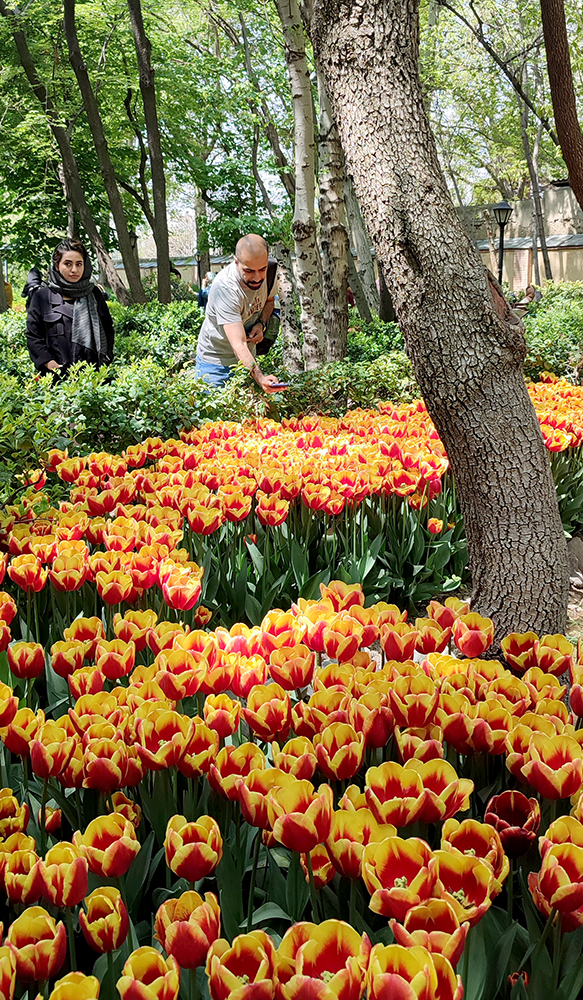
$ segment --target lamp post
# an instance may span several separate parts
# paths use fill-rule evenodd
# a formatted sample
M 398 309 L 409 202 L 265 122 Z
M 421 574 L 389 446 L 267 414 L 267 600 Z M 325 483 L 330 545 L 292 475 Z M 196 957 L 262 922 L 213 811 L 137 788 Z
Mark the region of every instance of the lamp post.
M 202 255 L 198 249 L 193 250 L 193 255 L 196 261 L 197 269 L 197 281 L 199 289 L 202 288 L 201 262 Z
M 503 261 L 504 247 L 504 229 L 512 214 L 513 210 L 509 203 L 505 199 L 493 207 L 493 213 L 496 221 L 500 229 L 499 248 L 499 256 L 498 279 L 499 283 L 502 284 Z

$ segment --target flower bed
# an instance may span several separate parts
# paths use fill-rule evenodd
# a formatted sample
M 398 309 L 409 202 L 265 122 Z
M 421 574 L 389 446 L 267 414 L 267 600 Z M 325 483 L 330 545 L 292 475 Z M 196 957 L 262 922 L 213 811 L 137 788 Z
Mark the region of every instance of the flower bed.
M 409 559 L 416 598 L 454 556 L 462 529 L 442 447 L 421 403 L 343 417 L 210 425 L 171 441 L 150 440 L 119 455 L 50 453 L 23 500 L 4 515 L 0 605 L 0 863 L 6 943 L 0 949 L 0 995 L 65 1000 L 121 997 L 172 1000 L 189 996 L 312 1000 L 410 998 L 487 1000 L 548 995 L 575 1000 L 583 984 L 583 729 L 583 659 L 563 636 L 513 635 L 503 642 L 505 663 L 482 658 L 492 641 L 493 625 L 455 597 L 429 603 L 425 616 L 408 621 L 407 611 L 373 593 L 391 589 Z M 567 482 L 579 469 L 580 392 L 559 382 L 531 387 L 545 439 Z M 52 483 L 71 490 L 57 510 L 42 491 Z M 382 580 L 371 571 L 388 550 L 396 561 Z M 346 580 L 333 580 L 334 561 L 350 567 Z M 572 684 L 568 708 L 560 677 L 568 670 Z M 319 562 L 310 565 L 306 552 L 317 548 Z

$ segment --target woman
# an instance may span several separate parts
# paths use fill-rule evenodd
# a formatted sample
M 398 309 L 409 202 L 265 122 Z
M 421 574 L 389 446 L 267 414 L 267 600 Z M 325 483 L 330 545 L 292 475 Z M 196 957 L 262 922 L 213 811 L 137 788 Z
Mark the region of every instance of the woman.
M 27 340 L 29 352 L 34 365 L 41 374 L 52 372 L 56 376 L 64 376 L 71 364 L 85 362 L 97 368 L 112 362 L 114 335 L 112 320 L 104 296 L 91 280 L 92 268 L 86 247 L 78 239 L 65 239 L 53 251 L 48 283 L 38 288 L 31 300 L 27 320 Z

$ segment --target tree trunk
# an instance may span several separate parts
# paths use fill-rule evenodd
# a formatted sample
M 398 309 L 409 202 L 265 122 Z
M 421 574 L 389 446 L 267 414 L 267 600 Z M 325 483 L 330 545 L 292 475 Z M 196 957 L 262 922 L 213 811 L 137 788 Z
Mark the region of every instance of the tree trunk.
M 510 631 L 563 632 L 565 627 L 568 586 L 566 547 L 550 465 L 523 374 L 525 347 L 522 325 L 509 308 L 497 283 L 489 279 L 457 216 L 442 175 L 423 100 L 418 72 L 418 0 L 316 0 L 310 32 L 322 69 L 359 201 L 380 262 L 425 402 L 448 453 L 464 517 L 473 587 L 472 608 L 495 619 L 497 642 Z
M 0 14 L 7 19 L 17 49 L 21 64 L 35 96 L 46 114 L 52 133 L 58 146 L 62 161 L 64 182 L 66 189 L 69 193 L 73 209 L 78 212 L 83 226 L 96 255 L 100 270 L 100 275 L 111 288 L 121 304 L 128 305 L 132 302 L 129 294 L 119 277 L 110 256 L 97 228 L 95 220 L 87 202 L 79 174 L 77 162 L 72 149 L 68 133 L 61 123 L 57 109 L 45 87 L 39 79 L 18 14 L 6 6 L 5 0 L 0 0 Z
M 4 260 L 0 259 L 0 313 L 8 312 L 8 304 L 4 284 L 4 266 L 3 261 Z
M 284 367 L 291 372 L 298 373 L 304 370 L 300 341 L 301 331 L 297 310 L 297 302 L 293 272 L 289 250 L 283 243 L 277 243 L 271 246 L 272 255 L 278 260 L 277 282 L 280 313 L 280 335 L 282 339 L 282 350 Z
M 348 257 L 348 272 L 349 284 L 352 289 L 355 300 L 355 304 L 361 318 L 367 323 L 372 323 L 373 319 L 364 291 L 351 250 L 349 248 Z
M 206 221 L 207 213 L 207 205 L 202 193 L 197 190 L 195 196 L 194 205 L 196 225 L 196 233 L 197 249 L 200 256 L 200 275 L 197 277 L 201 280 L 211 269 L 210 254 L 208 248 L 204 250 L 201 248 L 203 228 L 203 220 Z
M 528 133 L 529 111 L 528 107 L 518 99 L 518 103 L 520 114 L 522 145 L 529 173 L 532 203 L 533 203 L 533 228 L 535 235 L 533 242 L 533 258 L 537 259 L 537 270 L 538 268 L 538 248 L 539 244 L 542 253 L 546 277 L 547 281 L 553 281 L 552 272 L 546 240 L 543 211 L 539 185 L 538 166 L 535 162 Z M 528 80 L 525 66 L 522 81 L 525 92 L 528 88 Z M 537 284 L 540 284 L 540 276 Z
M 371 253 L 371 242 L 370 237 L 366 230 L 361 211 L 355 191 L 352 177 L 346 172 L 345 179 L 345 199 L 352 243 L 356 256 L 356 266 L 370 311 L 378 315 L 379 311 L 379 295 L 376 283 L 373 259 Z
M 73 203 L 67 184 L 62 162 L 58 163 L 58 178 L 63 190 L 67 211 L 67 237 L 74 237 L 78 231 L 78 227 L 75 209 Z
M 391 296 L 385 280 L 382 268 L 379 268 L 379 319 L 386 323 L 395 322 L 395 312 Z
M 64 26 L 69 52 L 70 61 L 76 76 L 93 139 L 101 174 L 111 210 L 127 279 L 134 302 L 146 303 L 147 299 L 141 280 L 139 265 L 130 241 L 127 219 L 116 181 L 114 169 L 97 101 L 80 48 L 75 19 L 75 0 L 64 0 Z
M 320 245 L 322 256 L 323 284 L 326 330 L 326 357 L 327 361 L 342 360 L 346 357 L 349 319 L 347 291 L 348 285 L 348 257 L 349 249 L 344 194 L 344 157 L 337 128 L 332 116 L 329 102 L 320 73 L 318 71 L 318 90 L 320 110 L 319 135 L 319 179 Z
M 564 0 L 541 0 L 542 21 L 546 52 L 548 73 L 555 123 L 561 151 L 568 170 L 570 185 L 581 208 L 583 209 L 583 137 L 578 120 L 565 16 Z
M 148 141 L 153 195 L 154 218 L 155 222 L 154 235 L 157 253 L 157 280 L 159 301 L 167 303 L 171 302 L 171 292 L 169 242 L 166 203 L 166 183 L 157 111 L 155 84 L 155 72 L 151 64 L 151 44 L 145 32 L 140 0 L 128 0 L 128 4 L 138 62 L 141 90 Z
M 305 50 L 305 35 L 296 0 L 274 0 L 282 23 L 286 61 L 291 88 L 294 116 L 295 172 L 295 201 L 292 228 L 296 261 L 296 282 L 301 308 L 301 323 L 303 338 L 303 351 L 306 369 L 317 368 L 324 359 L 326 348 L 322 295 L 321 266 L 316 237 L 315 204 L 315 146 L 312 95 Z

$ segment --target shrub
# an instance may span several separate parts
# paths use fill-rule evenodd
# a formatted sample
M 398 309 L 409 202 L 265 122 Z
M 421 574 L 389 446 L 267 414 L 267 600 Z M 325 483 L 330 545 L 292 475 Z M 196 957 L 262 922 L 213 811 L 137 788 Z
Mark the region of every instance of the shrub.
M 575 382 L 580 381 L 583 352 L 583 281 L 546 286 L 540 301 L 531 305 L 524 319 L 528 352 L 525 364 L 525 373 L 528 379 L 537 380 L 541 371 L 550 371 L 561 377 L 566 377 Z

